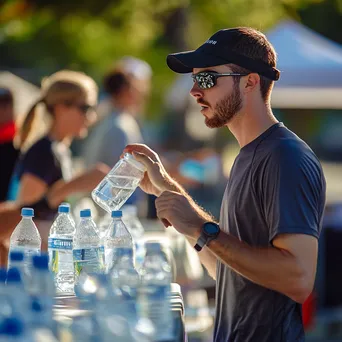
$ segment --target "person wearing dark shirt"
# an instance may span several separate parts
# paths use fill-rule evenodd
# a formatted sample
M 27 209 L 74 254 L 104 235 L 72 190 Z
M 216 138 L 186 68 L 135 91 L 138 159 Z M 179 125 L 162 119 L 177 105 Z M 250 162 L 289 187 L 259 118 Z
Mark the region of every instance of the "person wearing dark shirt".
M 71 154 L 69 148 L 71 141 L 76 137 L 81 137 L 85 135 L 88 125 L 95 114 L 93 110 L 97 100 L 97 86 L 91 78 L 82 73 L 70 71 L 60 71 L 45 79 L 42 85 L 42 97 L 34 105 L 25 118 L 18 134 L 18 139 L 21 149 L 26 151 L 21 154 L 12 178 L 8 199 L 13 200 L 20 206 L 34 204 L 36 222 L 42 238 L 42 249 L 45 249 L 49 229 L 56 212 L 56 206 L 65 200 L 73 193 L 82 192 L 89 192 L 99 183 L 110 169 L 105 164 L 99 164 L 77 177 L 73 175 Z M 27 141 L 32 141 L 31 134 L 35 132 L 35 124 L 41 124 L 36 121 L 37 105 L 42 105 L 51 122 L 51 125 L 46 135 L 40 138 L 29 147 L 27 147 Z
M 232 168 L 222 203 L 219 223 L 214 222 L 210 215 L 194 203 L 191 197 L 167 174 L 156 153 L 144 145 L 128 145 L 123 152 L 132 152 L 136 159 L 146 165 L 147 173 L 140 185 L 142 189 L 157 196 L 156 207 L 158 216 L 166 226 L 172 225 L 176 230 L 185 235 L 199 253 L 200 259 L 216 282 L 216 314 L 213 341 L 218 342 L 305 341 L 301 305 L 311 293 L 314 285 L 317 264 L 318 240 L 321 231 L 326 189 L 325 178 L 319 161 L 307 144 L 276 119 L 272 112 L 270 101 L 273 84 L 279 77 L 280 73 L 276 68 L 276 52 L 263 34 L 251 28 L 234 28 L 218 31 L 195 51 L 168 55 L 167 64 L 175 72 L 192 74 L 194 84 L 190 92 L 199 104 L 207 126 L 211 128 L 227 127 L 236 138 L 241 148 Z
M 8 189 L 10 181 L 19 153 L 18 149 L 15 148 L 14 144 L 14 140 L 16 129 L 14 118 L 14 109 L 13 96 L 11 92 L 8 88 L 0 88 L 0 158 L 1 162 L 0 175 L 0 202 L 6 201 L 7 197 Z

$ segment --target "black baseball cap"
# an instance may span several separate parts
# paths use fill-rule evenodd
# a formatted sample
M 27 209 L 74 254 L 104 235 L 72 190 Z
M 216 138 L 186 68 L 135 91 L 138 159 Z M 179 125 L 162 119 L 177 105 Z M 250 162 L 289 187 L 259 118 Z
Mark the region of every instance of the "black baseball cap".
M 206 41 L 205 43 L 195 50 L 170 54 L 167 57 L 167 64 L 170 69 L 178 73 L 191 73 L 194 68 L 203 68 L 227 64 L 232 63 L 257 73 L 270 79 L 276 81 L 280 78 L 280 71 L 270 65 L 259 59 L 254 59 L 238 53 L 236 51 L 232 51 L 232 47 L 236 44 L 239 35 L 243 34 L 243 29 L 239 28 L 233 28 L 231 29 L 224 29 L 217 32 Z

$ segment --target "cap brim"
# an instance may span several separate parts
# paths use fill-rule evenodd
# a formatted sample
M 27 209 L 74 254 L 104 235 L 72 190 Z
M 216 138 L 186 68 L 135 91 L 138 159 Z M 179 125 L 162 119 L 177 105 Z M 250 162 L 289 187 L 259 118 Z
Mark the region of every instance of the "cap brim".
M 225 60 L 220 58 L 206 53 L 196 50 L 190 51 L 171 54 L 167 55 L 167 64 L 170 69 L 177 73 L 191 73 L 194 68 L 203 68 L 220 65 L 230 63 Z

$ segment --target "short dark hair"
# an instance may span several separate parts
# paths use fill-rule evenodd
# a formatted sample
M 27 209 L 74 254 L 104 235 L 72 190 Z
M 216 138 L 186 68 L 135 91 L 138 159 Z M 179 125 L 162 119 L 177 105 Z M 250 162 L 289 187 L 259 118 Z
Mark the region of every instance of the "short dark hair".
M 118 96 L 123 89 L 127 88 L 131 85 L 132 81 L 131 82 L 132 77 L 126 73 L 120 70 L 114 70 L 106 74 L 103 81 L 104 89 L 107 93 L 113 96 Z
M 0 105 L 13 105 L 13 95 L 10 89 L 4 87 L 0 87 Z
M 231 47 L 232 51 L 256 60 L 260 60 L 272 67 L 276 67 L 277 57 L 275 50 L 264 34 L 252 28 L 244 27 L 238 27 L 232 32 L 233 36 Z M 274 81 L 261 75 L 260 78 L 260 88 L 262 97 L 265 101 L 269 100 Z M 251 71 L 234 64 L 230 64 L 232 72 L 241 73 L 247 73 Z M 238 77 L 234 80 L 237 81 Z

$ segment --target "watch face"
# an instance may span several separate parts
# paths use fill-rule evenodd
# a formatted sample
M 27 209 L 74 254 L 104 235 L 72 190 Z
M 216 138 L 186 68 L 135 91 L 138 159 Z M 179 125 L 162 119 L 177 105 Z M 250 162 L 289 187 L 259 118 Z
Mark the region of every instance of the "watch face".
M 219 231 L 220 230 L 218 225 L 214 223 L 210 222 L 207 223 L 206 222 L 203 228 L 204 232 L 208 235 L 216 235 Z

